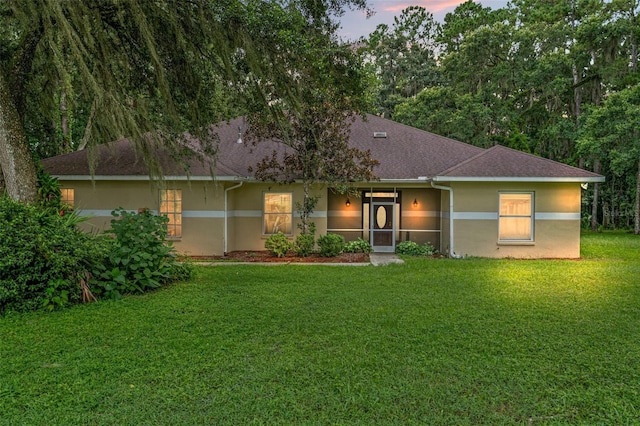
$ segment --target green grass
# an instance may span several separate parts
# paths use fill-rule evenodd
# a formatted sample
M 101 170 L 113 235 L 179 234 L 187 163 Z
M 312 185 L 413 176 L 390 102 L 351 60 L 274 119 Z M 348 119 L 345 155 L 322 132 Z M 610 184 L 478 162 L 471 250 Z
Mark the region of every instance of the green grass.
M 76 307 L 62 312 L 13 315 L 0 319 L 0 425 L 91 425 L 333 424 L 640 424 L 640 237 L 626 234 L 586 234 L 583 238 L 583 261 L 555 261 L 407 259 L 405 264 L 381 267 L 275 266 L 234 266 L 198 267 L 197 279 L 147 295 Z

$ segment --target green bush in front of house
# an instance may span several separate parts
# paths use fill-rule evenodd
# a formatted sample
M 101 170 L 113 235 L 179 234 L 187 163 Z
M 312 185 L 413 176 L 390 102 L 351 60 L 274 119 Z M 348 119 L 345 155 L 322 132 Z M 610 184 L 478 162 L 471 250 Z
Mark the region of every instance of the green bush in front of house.
M 297 236 L 295 240 L 294 246 L 294 250 L 297 255 L 303 257 L 307 257 L 311 255 L 314 251 L 315 245 L 315 237 L 313 233 L 302 233 Z
M 169 282 L 190 279 L 193 270 L 191 264 L 177 261 L 173 247 L 166 240 L 166 218 L 151 215 L 147 210 L 139 214 L 129 213 L 119 210 L 113 213 L 116 218 L 112 223 L 113 238 L 106 235 L 93 235 L 82 232 L 76 225 L 83 220 L 75 213 L 67 213 L 42 206 L 27 205 L 12 200 L 7 197 L 0 197 L 0 315 L 13 310 L 20 312 L 41 309 L 54 309 L 89 300 L 94 296 L 105 298 L 115 298 L 127 293 L 138 293 L 152 289 Z
M 142 293 L 159 287 L 164 284 L 174 281 L 190 279 L 192 272 L 191 264 L 178 262 L 173 245 L 167 239 L 167 217 L 153 215 L 147 208 L 135 213 L 126 211 L 122 209 L 116 209 L 112 214 L 111 228 L 109 232 L 115 237 L 112 241 L 108 254 L 103 264 L 99 265 L 94 275 L 92 286 L 97 294 L 105 298 L 118 298 L 125 294 Z
M 430 243 L 426 243 L 422 245 L 412 241 L 404 241 L 397 244 L 396 249 L 396 253 L 405 255 L 416 256 L 430 256 L 436 253 L 437 251 Z
M 102 260 L 106 251 L 105 241 L 86 234 L 77 228 L 78 216 L 72 213 L 62 215 L 55 209 L 46 209 L 13 201 L 8 196 L 0 197 L 0 314 L 10 311 L 26 311 L 39 309 L 43 307 L 50 309 L 80 302 L 82 294 L 81 282 L 87 280 L 87 276 Z
M 346 243 L 344 248 L 344 252 L 349 253 L 363 253 L 367 254 L 372 252 L 372 247 L 369 241 L 359 238 L 356 240 L 350 241 Z
M 271 254 L 280 258 L 285 256 L 289 251 L 293 249 L 293 244 L 288 238 L 288 237 L 281 232 L 272 235 L 267 239 L 265 243 L 265 247 L 269 252 Z
M 324 257 L 333 257 L 337 256 L 343 252 L 345 247 L 345 241 L 343 236 L 336 234 L 331 234 L 331 233 L 320 237 L 317 242 L 319 249 L 319 254 Z

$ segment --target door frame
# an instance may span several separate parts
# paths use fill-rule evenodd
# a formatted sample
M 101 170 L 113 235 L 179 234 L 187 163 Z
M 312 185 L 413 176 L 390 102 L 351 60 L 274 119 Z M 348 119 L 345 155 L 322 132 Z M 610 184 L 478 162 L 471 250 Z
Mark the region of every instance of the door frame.
M 395 252 L 396 242 L 397 219 L 396 216 L 396 201 L 375 201 L 375 199 L 371 201 L 369 211 L 370 216 L 369 219 L 369 234 L 370 242 L 373 252 L 391 253 Z M 388 206 L 391 213 L 391 229 L 377 230 L 375 229 L 376 223 L 376 214 L 379 206 Z M 374 246 L 374 234 L 377 232 L 391 232 L 391 245 L 387 246 Z

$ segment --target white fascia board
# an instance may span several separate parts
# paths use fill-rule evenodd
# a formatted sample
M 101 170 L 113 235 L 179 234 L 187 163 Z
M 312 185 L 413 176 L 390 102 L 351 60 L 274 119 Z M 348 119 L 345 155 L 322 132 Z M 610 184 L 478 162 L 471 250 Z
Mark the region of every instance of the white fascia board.
M 566 183 L 577 183 L 600 182 L 605 182 L 605 177 L 458 177 L 436 176 L 431 179 L 435 182 L 520 182 L 529 183 L 533 182 Z
M 93 176 L 87 175 L 51 175 L 53 177 L 63 181 L 149 181 L 152 179 L 148 176 L 136 175 L 97 175 Z M 184 175 L 180 176 L 164 176 L 160 179 L 167 181 L 233 181 L 250 180 L 245 178 L 241 178 L 234 176 L 187 176 Z
M 376 181 L 364 182 L 362 183 L 365 184 L 375 184 L 376 182 L 383 183 L 423 183 L 428 181 L 428 178 L 424 177 L 420 177 L 418 178 L 396 179 L 380 179 Z

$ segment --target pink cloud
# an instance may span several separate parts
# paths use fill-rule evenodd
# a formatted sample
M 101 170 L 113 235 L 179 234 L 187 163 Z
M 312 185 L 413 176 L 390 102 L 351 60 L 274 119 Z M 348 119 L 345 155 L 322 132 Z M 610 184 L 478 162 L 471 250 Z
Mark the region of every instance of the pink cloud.
M 384 0 L 376 3 L 378 3 L 375 8 L 381 11 L 398 13 L 410 6 L 421 6 L 431 13 L 435 13 L 450 9 L 452 10 L 465 0 L 419 0 L 411 2 L 388 1 Z

